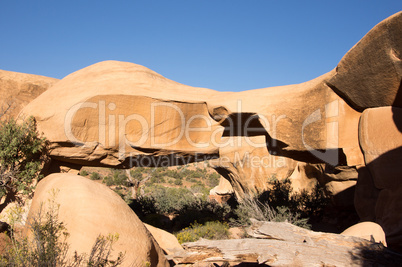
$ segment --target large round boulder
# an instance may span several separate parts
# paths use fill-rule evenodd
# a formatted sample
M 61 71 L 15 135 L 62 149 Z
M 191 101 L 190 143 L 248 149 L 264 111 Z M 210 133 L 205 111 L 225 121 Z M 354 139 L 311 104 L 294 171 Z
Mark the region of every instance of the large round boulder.
M 119 252 L 125 253 L 123 266 L 146 266 L 148 263 L 151 266 L 169 266 L 162 250 L 144 225 L 135 214 L 117 194 L 104 185 L 80 176 L 71 174 L 59 174 L 61 173 L 48 176 L 39 183 L 36 189 L 28 217 L 28 223 L 37 215 L 40 209 L 48 209 L 50 204 L 49 200 L 53 201 L 59 206 L 58 215 L 58 219 L 64 223 L 70 235 L 67 241 L 70 245 L 69 253 L 76 252 L 89 254 L 89 253 L 96 239 L 100 235 L 107 236 L 110 234 L 118 234 L 119 238 L 113 246 L 113 257 L 116 258 Z

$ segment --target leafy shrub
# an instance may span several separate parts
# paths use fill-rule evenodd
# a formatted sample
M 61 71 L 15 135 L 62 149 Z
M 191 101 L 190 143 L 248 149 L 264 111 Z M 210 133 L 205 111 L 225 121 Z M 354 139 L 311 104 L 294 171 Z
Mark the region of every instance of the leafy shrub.
M 130 176 L 134 179 L 138 181 L 142 181 L 143 180 L 143 176 L 142 172 L 143 170 L 141 169 L 144 169 L 140 167 L 138 168 L 137 168 L 130 170 Z
M 89 173 L 85 170 L 81 170 L 83 171 L 80 171 L 80 175 L 83 176 L 87 176 L 88 174 Z
M 39 136 L 34 118 L 30 117 L 21 124 L 17 124 L 15 120 L 11 119 L 8 121 L 0 123 L 0 197 L 14 195 L 18 193 L 29 195 L 34 190 L 33 181 L 41 178 L 39 174 L 41 167 L 41 162 L 40 157 L 45 148 L 45 138 Z
M 225 239 L 229 238 L 229 226 L 227 223 L 223 223 L 216 221 L 214 222 L 207 222 L 203 225 L 196 223 L 192 224 L 191 226 L 180 231 L 176 236 L 180 244 L 187 242 L 193 242 L 199 240 L 200 238 L 209 239 Z
M 94 173 L 91 173 L 90 178 L 92 180 L 100 180 L 101 179 L 100 175 L 96 172 L 92 172 Z
M 109 175 L 103 178 L 103 183 L 104 183 L 108 186 L 114 186 L 112 185 L 119 186 L 130 186 L 130 181 L 129 183 L 128 178 L 124 172 L 120 170 L 114 170 L 112 173 L 112 175 Z
M 110 186 L 114 185 L 113 178 L 114 177 L 112 177 L 108 175 L 109 176 L 104 177 L 102 181 L 104 183 L 108 186 Z
M 142 197 L 144 198 L 148 198 L 154 203 L 156 211 L 162 214 L 167 214 L 176 212 L 181 209 L 187 204 L 196 201 L 196 197 L 188 190 L 184 188 L 169 188 L 161 186 L 153 186 L 152 188 L 148 188 L 148 195 Z
M 202 184 L 196 183 L 198 184 L 195 184 L 191 185 L 190 190 L 195 194 L 202 194 L 206 196 L 210 195 L 209 194 L 209 192 L 208 188 L 207 188 Z
M 183 184 L 182 180 L 178 179 L 177 178 L 174 182 L 175 185 L 183 185 Z
M 270 183 L 272 185 L 272 189 L 262 194 L 258 199 L 263 203 L 268 203 L 272 208 L 279 207 L 287 207 L 289 211 L 295 213 L 299 213 L 301 217 L 306 218 L 311 218 L 320 219 L 324 212 L 325 207 L 329 204 L 329 198 L 325 194 L 323 188 L 320 187 L 318 183 L 315 186 L 309 193 L 305 190 L 295 193 L 292 187 L 291 182 L 288 178 L 281 181 L 276 179 L 272 179 Z
M 213 187 L 217 186 L 219 183 L 220 175 L 214 172 L 215 173 L 211 173 L 208 178 L 207 182 L 208 186 Z
M 124 172 L 120 170 L 115 170 L 113 173 L 113 183 L 114 185 L 123 186 L 127 186 L 129 185 L 128 178 Z

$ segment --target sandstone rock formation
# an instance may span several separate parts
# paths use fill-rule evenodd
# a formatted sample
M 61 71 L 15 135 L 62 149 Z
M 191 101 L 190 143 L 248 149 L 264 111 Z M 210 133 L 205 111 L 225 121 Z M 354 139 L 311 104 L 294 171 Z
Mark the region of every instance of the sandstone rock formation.
M 353 236 L 363 238 L 367 240 L 376 242 L 377 243 L 381 243 L 385 246 L 387 246 L 385 235 L 385 234 L 381 226 L 373 222 L 371 222 L 365 221 L 367 222 L 362 222 L 352 226 L 348 228 L 340 234 L 343 234 L 341 235 Z
M 51 141 L 50 154 L 55 159 L 83 165 L 95 165 L 119 167 L 127 167 L 131 165 L 163 166 L 215 157 L 214 167 L 230 181 L 236 193 L 241 196 L 245 193 L 262 192 L 267 189 L 266 180 L 272 176 L 282 179 L 290 176 L 298 161 L 354 166 L 364 163 L 359 147 L 357 129 L 360 113 L 352 109 L 323 82 L 334 72 L 304 84 L 262 89 L 236 93 L 222 93 L 207 89 L 194 88 L 173 82 L 143 67 L 129 63 L 110 61 L 99 63 L 69 75 L 32 102 L 23 110 L 24 114 L 33 115 L 37 120 L 39 129 Z M 258 101 L 251 97 L 258 94 Z
M 335 69 L 313 80 L 300 84 L 258 89 L 241 92 L 222 92 L 183 85 L 170 80 L 144 67 L 131 63 L 111 61 L 100 62 L 69 75 L 57 83 L 25 107 L 21 114 L 36 116 L 39 130 L 50 140 L 50 154 L 53 159 L 70 164 L 104 166 L 123 168 L 134 166 L 167 166 L 209 159 L 216 170 L 228 180 L 237 196 L 259 193 L 269 190 L 268 179 L 274 177 L 278 179 L 291 178 L 300 189 L 311 188 L 316 179 L 341 207 L 351 205 L 354 196 L 356 208 L 362 220 L 376 221 L 384 228 L 389 246 L 401 243 L 402 231 L 399 225 L 402 218 L 393 211 L 400 209 L 400 174 L 401 140 L 400 111 L 395 107 L 402 107 L 401 75 L 402 11 L 376 25 L 365 37 L 348 52 Z
M 163 250 L 167 255 L 174 254 L 175 251 L 178 251 L 183 250 L 182 246 L 181 246 L 176 237 L 172 234 L 161 229 L 155 227 L 145 223 L 144 224 L 147 229 L 152 235 L 158 244 Z
M 98 235 L 118 234 L 119 238 L 113 247 L 115 257 L 118 252 L 126 252 L 123 266 L 144 266 L 148 263 L 151 266 L 169 266 L 168 262 L 159 246 L 146 228 L 131 209 L 127 205 L 118 195 L 104 185 L 95 182 L 77 175 L 67 174 L 51 174 L 39 183 L 35 192 L 28 218 L 29 222 L 38 212 L 42 204 L 45 211 L 49 206 L 49 200 L 54 200 L 59 206 L 58 219 L 64 223 L 70 235 L 67 241 L 71 245 L 70 252 L 76 251 L 79 253 L 89 253 Z M 52 192 L 56 192 L 54 197 L 52 197 Z
M 394 107 L 383 107 L 379 108 L 366 109 L 363 113 L 361 118 L 359 130 L 359 138 L 362 150 L 364 154 L 366 166 L 361 172 L 356 190 L 355 201 L 356 209 L 362 219 L 367 220 L 374 221 L 381 225 L 385 232 L 387 237 L 387 243 L 392 247 L 398 246 L 401 250 L 402 234 L 402 226 L 401 228 L 402 215 L 399 211 L 402 206 L 402 200 L 401 195 L 402 189 L 402 185 L 400 181 L 402 174 L 402 167 L 400 163 L 402 159 L 402 109 Z
M 5 109 L 9 108 L 5 115 L 8 117 L 16 117 L 24 106 L 25 106 L 34 99 L 53 85 L 58 81 L 58 79 L 35 75 L 14 72 L 2 70 L 0 70 L 0 116 Z
M 386 106 L 391 106 L 402 107 L 401 79 L 402 75 L 402 12 L 399 12 L 394 15 L 384 20 L 376 26 L 345 55 L 337 67 L 336 73 L 332 78 L 328 80 L 328 84 L 338 93 L 342 96 L 356 109 L 361 110 L 368 108 Z

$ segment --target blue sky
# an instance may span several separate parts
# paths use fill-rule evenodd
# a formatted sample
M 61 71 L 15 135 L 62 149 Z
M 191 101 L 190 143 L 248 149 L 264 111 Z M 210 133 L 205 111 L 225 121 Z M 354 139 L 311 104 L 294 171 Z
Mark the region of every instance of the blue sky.
M 0 5 L 0 69 L 61 78 L 79 69 L 104 60 L 118 60 L 141 64 L 168 78 L 181 83 L 223 91 L 237 91 L 303 82 L 319 76 L 334 68 L 346 52 L 380 21 L 402 9 L 401 0 L 363 1 L 288 1 L 266 0 L 193 0 L 90 1 L 37 1 L 1 0 Z

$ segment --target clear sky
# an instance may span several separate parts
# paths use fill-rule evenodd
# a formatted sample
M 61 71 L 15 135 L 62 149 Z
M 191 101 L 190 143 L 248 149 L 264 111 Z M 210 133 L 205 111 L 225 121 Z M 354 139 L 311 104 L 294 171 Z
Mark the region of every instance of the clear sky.
M 402 9 L 402 0 L 363 1 L 349 0 L 328 1 L 230 0 L 142 0 L 121 1 L 83 0 L 78 1 L 36 0 L 1 0 L 0 5 L 0 69 L 62 78 L 70 73 L 100 61 L 109 60 L 127 61 L 143 65 L 170 79 L 189 85 L 224 91 L 237 91 L 303 82 L 319 76 L 335 68 L 343 55 L 373 27 L 382 20 Z

